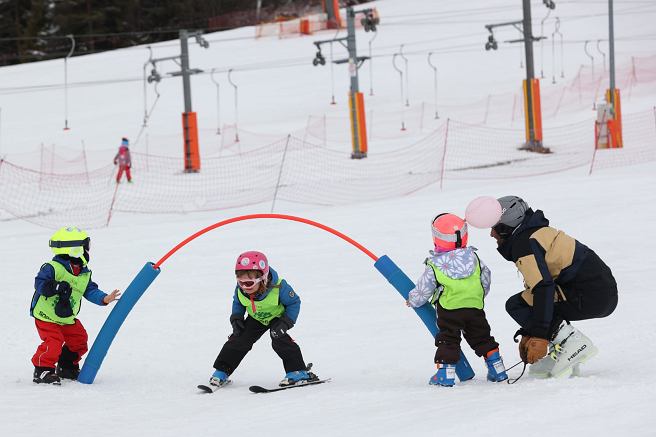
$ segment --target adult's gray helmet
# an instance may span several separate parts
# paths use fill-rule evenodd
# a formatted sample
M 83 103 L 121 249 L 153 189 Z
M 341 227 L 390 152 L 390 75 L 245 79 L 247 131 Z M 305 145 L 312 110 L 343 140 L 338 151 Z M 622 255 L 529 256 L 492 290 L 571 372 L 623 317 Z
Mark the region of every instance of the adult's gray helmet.
M 528 204 L 524 200 L 517 196 L 505 196 L 497 199 L 502 207 L 502 214 L 499 220 L 498 224 L 503 224 L 513 229 L 520 225 L 524 219 L 527 212 L 530 208 Z

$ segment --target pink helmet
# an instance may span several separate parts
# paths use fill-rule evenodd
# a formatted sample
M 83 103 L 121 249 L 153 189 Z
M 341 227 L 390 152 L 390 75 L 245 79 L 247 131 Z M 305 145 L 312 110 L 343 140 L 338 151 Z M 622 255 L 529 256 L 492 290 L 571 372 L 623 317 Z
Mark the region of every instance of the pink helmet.
M 437 251 L 447 251 L 467 246 L 468 235 L 467 224 L 464 220 L 453 214 L 447 213 L 443 213 L 434 218 L 432 225 L 432 234 L 435 247 Z
M 248 251 L 239 255 L 236 262 L 235 271 L 255 270 L 261 272 L 264 278 L 267 278 L 269 271 L 269 264 L 267 258 L 263 253 L 256 251 Z

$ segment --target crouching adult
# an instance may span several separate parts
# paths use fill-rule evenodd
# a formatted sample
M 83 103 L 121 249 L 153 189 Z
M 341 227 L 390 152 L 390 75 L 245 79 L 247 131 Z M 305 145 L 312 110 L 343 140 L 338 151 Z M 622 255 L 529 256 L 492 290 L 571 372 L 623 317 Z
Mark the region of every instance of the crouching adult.
M 524 200 L 516 196 L 506 196 L 498 199 L 502 209 L 502 214 L 497 224 L 492 227 L 490 235 L 496 239 L 499 253 L 507 260 L 514 263 L 523 277 L 525 290 L 510 297 L 506 303 L 506 311 L 521 326 L 514 338 L 521 336 L 519 347 L 520 358 L 530 365 L 528 373 L 536 377 L 559 377 L 579 373 L 580 364 L 596 355 L 597 349 L 588 337 L 572 326 L 570 322 L 606 317 L 614 311 L 618 302 L 617 285 L 610 269 L 594 251 L 562 231 L 549 226 L 549 222 L 541 210 L 532 210 Z

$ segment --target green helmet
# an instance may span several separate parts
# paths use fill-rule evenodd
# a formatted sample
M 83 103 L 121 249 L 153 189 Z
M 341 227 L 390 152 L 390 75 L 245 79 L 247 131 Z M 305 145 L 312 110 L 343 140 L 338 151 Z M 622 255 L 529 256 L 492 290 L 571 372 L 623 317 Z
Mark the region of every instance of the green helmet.
M 54 233 L 49 241 L 49 245 L 52 251 L 55 255 L 67 255 L 73 258 L 80 258 L 85 266 L 87 263 L 90 237 L 88 237 L 87 233 L 76 227 L 63 227 Z

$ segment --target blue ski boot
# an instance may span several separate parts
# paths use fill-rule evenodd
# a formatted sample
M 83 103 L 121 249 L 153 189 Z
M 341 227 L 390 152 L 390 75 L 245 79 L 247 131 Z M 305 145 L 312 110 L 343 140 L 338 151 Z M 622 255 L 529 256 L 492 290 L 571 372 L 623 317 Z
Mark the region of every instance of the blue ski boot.
M 504 364 L 498 349 L 495 349 L 489 352 L 488 352 L 486 357 L 485 362 L 488 368 L 487 380 L 493 382 L 500 382 L 508 379 Z
M 211 377 L 209 383 L 214 386 L 220 387 L 229 383 L 228 376 L 225 372 L 219 370 L 215 370 L 215 371 Z
M 310 371 L 313 365 L 312 363 L 307 363 L 306 369 L 288 372 L 286 374 L 279 384 L 280 387 L 284 387 L 298 384 L 302 384 L 319 380 L 317 375 Z
M 429 381 L 429 385 L 436 385 L 440 386 L 451 387 L 455 385 L 456 365 L 454 364 L 450 364 L 440 363 L 437 372 L 433 375 Z
M 279 384 L 280 387 L 284 387 L 292 385 L 301 384 L 318 379 L 313 373 L 306 370 L 299 370 L 297 371 L 287 372 L 285 376 Z

